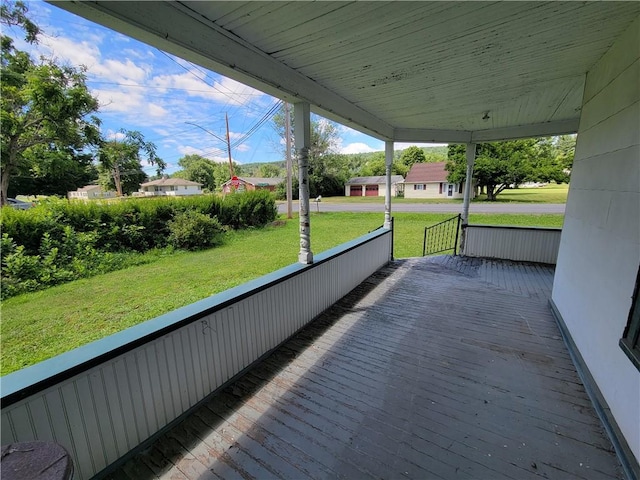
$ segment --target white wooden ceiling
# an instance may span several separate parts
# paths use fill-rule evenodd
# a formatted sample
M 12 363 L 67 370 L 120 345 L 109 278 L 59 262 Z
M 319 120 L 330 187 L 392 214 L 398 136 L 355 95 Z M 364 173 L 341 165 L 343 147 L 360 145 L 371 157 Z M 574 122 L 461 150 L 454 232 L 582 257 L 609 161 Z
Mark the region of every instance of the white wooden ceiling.
M 53 2 L 58 6 L 290 102 L 309 101 L 314 111 L 381 139 L 400 141 L 469 142 L 572 132 L 577 131 L 585 74 L 640 13 L 640 2 L 241 2 L 193 1 L 171 2 Z

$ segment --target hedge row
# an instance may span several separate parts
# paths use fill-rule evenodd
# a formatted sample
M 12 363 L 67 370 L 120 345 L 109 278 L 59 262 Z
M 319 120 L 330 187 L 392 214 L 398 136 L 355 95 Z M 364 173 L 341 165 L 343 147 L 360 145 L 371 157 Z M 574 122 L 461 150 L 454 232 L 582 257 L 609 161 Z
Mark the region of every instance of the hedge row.
M 0 217 L 2 229 L 0 252 L 2 266 L 1 291 L 2 299 L 23 293 L 149 261 L 142 253 L 147 251 L 173 248 L 193 250 L 220 244 L 224 230 L 264 226 L 276 218 L 277 210 L 273 197 L 268 191 L 233 194 L 224 198 L 205 196 L 178 198 L 142 198 L 110 203 L 50 201 L 30 210 L 16 210 L 9 207 L 1 208 Z
M 194 211 L 217 219 L 222 226 L 235 229 L 263 226 L 277 218 L 277 209 L 273 196 L 267 191 L 254 191 L 230 195 L 223 198 L 213 195 L 206 195 L 178 198 L 141 198 L 109 203 L 87 202 L 70 202 L 63 200 L 53 200 L 30 210 L 1 209 L 2 233 L 7 235 L 18 245 L 22 245 L 28 254 L 38 254 L 45 234 L 54 239 L 63 238 L 66 227 L 71 227 L 75 232 L 96 234 L 95 247 L 99 250 L 111 252 L 134 251 L 142 252 L 167 246 L 170 233 L 169 225 L 179 213 Z

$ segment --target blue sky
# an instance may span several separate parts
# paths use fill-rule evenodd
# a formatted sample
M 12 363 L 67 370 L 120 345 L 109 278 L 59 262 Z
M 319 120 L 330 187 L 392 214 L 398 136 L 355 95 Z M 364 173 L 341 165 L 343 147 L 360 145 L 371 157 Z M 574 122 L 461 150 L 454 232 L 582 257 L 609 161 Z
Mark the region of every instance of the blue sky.
M 187 122 L 194 123 L 220 137 L 225 137 L 225 114 L 228 114 L 233 160 L 239 163 L 268 162 L 282 159 L 281 141 L 269 120 L 247 138 L 246 134 L 261 120 L 278 101 L 278 99 L 137 41 L 92 23 L 49 4 L 34 1 L 28 2 L 30 18 L 38 24 L 44 33 L 35 47 L 23 43 L 19 29 L 7 29 L 5 33 L 16 38 L 16 47 L 32 52 L 34 58 L 42 55 L 58 62 L 87 68 L 87 83 L 93 95 L 99 99 L 103 135 L 107 138 L 116 138 L 120 129 L 137 130 L 157 146 L 158 154 L 167 164 L 167 174 L 179 170 L 178 160 L 186 154 L 199 154 L 212 160 L 222 162 L 227 160 L 226 144 Z M 334 149 L 340 153 L 354 153 L 380 151 L 384 149 L 383 142 L 341 125 L 340 139 Z M 396 144 L 396 149 L 406 148 L 409 144 Z M 154 168 L 149 166 L 146 173 L 153 174 Z

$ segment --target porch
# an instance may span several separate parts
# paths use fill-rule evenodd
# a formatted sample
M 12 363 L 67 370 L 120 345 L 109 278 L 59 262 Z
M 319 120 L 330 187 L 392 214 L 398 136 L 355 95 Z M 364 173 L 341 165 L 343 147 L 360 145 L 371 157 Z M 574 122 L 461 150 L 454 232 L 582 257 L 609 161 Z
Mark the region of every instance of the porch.
M 515 478 L 622 478 L 622 470 L 574 368 L 548 305 L 553 279 L 553 267 L 475 258 L 443 256 L 395 261 L 382 268 L 233 383 L 203 403 L 181 422 L 106 477 L 117 479 L 172 478 L 179 479 L 234 478 Z

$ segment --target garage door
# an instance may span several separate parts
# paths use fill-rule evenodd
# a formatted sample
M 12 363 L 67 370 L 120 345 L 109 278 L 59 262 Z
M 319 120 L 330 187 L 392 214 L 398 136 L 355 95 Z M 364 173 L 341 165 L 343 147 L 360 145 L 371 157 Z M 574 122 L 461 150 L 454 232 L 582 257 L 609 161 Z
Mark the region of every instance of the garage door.
M 362 186 L 360 185 L 352 185 L 350 188 L 350 196 L 362 196 Z
M 378 196 L 378 185 L 367 185 L 366 187 L 365 196 Z

